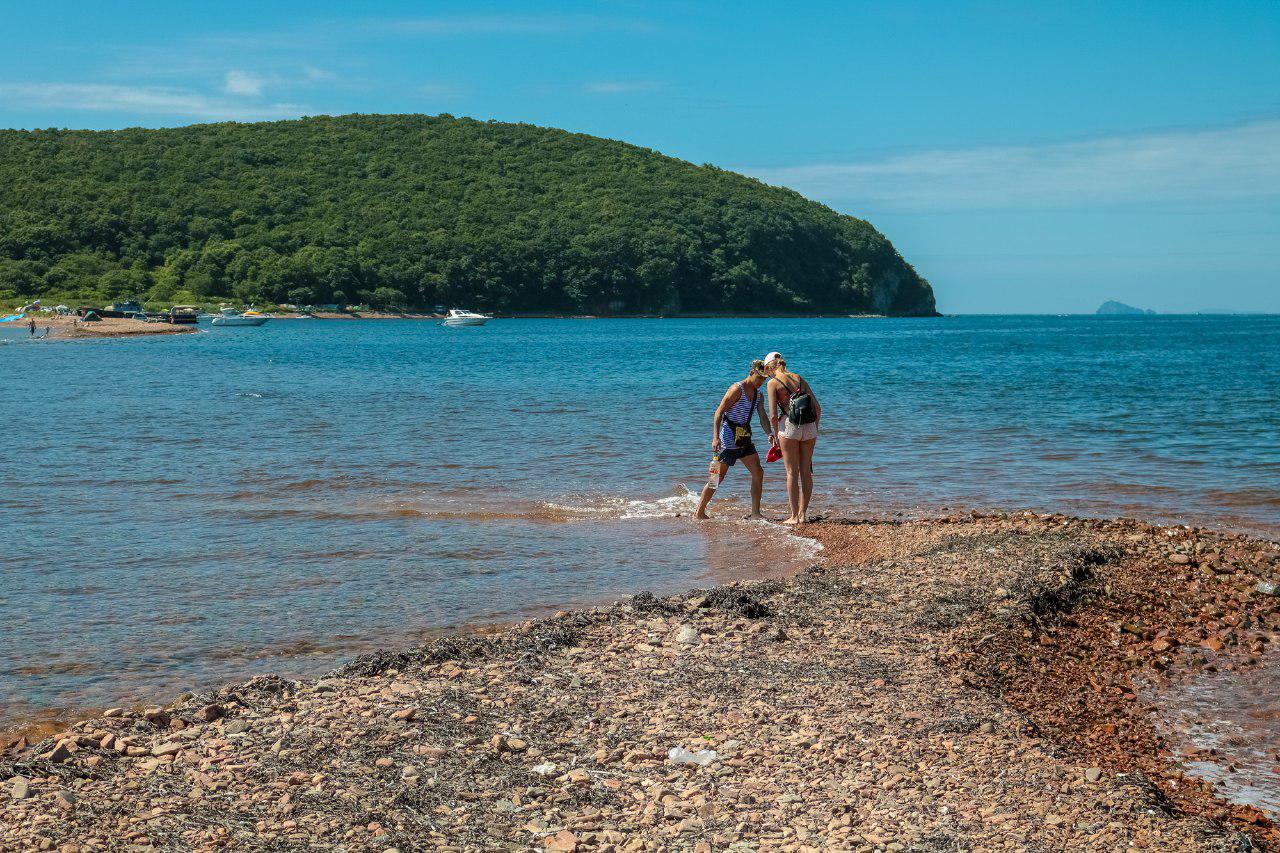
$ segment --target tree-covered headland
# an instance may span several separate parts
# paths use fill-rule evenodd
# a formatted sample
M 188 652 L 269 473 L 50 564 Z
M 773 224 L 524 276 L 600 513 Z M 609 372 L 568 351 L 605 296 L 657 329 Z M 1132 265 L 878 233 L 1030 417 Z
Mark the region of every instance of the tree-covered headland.
M 254 124 L 222 123 L 169 129 L 0 131 L 0 305 L 35 296 L 82 303 L 138 296 L 149 302 L 370 303 L 393 307 L 456 305 L 513 313 L 877 313 L 917 315 L 934 313 L 933 290 L 874 227 L 789 191 L 710 166 L 698 166 L 625 143 L 535 126 L 422 115 L 351 115 Z

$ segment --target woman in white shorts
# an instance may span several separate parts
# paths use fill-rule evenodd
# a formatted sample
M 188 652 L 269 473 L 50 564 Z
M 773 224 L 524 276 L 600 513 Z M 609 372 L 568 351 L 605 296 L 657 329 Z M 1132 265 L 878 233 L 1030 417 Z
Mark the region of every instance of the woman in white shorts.
M 798 374 L 787 371 L 785 361 L 779 353 L 773 352 L 764 358 L 766 369 L 772 376 L 767 386 L 768 411 L 775 433 L 778 437 L 787 475 L 787 486 L 791 516 L 781 523 L 790 525 L 807 522 L 807 512 L 813 491 L 812 462 L 821 414 L 821 407 L 806 380 Z M 808 395 L 811 423 L 792 423 L 788 417 L 793 397 L 802 397 Z

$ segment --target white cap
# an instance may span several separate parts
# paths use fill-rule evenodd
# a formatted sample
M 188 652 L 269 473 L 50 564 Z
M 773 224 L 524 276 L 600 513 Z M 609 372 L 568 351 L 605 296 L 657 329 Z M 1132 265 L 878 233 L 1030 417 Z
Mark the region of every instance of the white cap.
M 763 358 L 763 362 L 768 365 L 774 361 L 782 359 L 782 355 L 778 352 L 774 351 L 769 353 Z

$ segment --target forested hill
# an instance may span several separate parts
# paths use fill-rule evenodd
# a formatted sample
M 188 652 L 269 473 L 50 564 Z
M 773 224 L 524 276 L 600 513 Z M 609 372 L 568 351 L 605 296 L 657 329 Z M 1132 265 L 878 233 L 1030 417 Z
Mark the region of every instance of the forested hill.
M 630 313 L 779 312 L 933 314 L 933 290 L 872 226 L 788 191 L 710 166 L 698 166 L 624 143 L 541 127 L 419 115 L 355 115 L 252 124 L 226 123 L 157 130 L 87 131 L 0 131 L 0 307 L 20 296 L 55 294 L 83 301 L 139 295 L 153 302 L 232 300 L 248 303 L 370 302 L 395 306 L 457 305 L 508 312 Z

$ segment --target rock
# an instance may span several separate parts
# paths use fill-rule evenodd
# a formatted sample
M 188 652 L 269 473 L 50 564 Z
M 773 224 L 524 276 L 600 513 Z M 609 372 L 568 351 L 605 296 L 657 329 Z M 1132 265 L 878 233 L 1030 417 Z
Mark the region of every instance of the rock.
M 157 727 L 163 728 L 168 726 L 171 718 L 163 708 L 157 707 L 145 709 L 143 716 L 146 721 Z
M 203 722 L 212 722 L 225 716 L 225 710 L 221 705 L 215 704 L 208 704 L 201 709 L 198 716 Z
M 60 790 L 55 793 L 54 803 L 61 808 L 67 811 L 73 810 L 77 800 L 76 796 L 72 791 Z
M 1192 561 L 1188 555 L 1179 553 L 1174 553 L 1169 556 L 1169 562 L 1176 565 L 1186 565 Z
M 1280 596 L 1280 584 L 1270 581 L 1260 581 L 1255 585 L 1255 590 L 1262 594 L 1272 596 Z
M 30 784 L 27 778 L 20 776 L 15 776 L 11 783 L 9 792 L 12 800 L 17 801 L 26 799 L 30 794 Z
M 63 763 L 71 757 L 71 751 L 68 742 L 64 740 L 58 742 L 54 749 L 41 757 L 52 763 Z
M 1101 768 L 1095 767 L 1091 767 L 1085 770 L 1084 775 L 1085 780 L 1090 783 L 1096 783 L 1101 779 L 1102 773 Z
M 554 851 L 562 851 L 562 853 L 575 853 L 578 849 L 578 840 L 574 833 L 568 830 L 563 830 L 544 841 L 544 849 Z
M 116 708 L 111 708 L 104 711 L 102 716 L 105 718 L 118 718 L 124 715 L 124 708 L 114 707 Z
M 681 627 L 678 631 L 675 638 L 678 644 L 691 646 L 698 645 L 701 641 L 699 633 L 693 626 L 686 625 Z
M 169 755 L 175 755 L 183 749 L 185 745 L 175 742 L 168 742 L 154 745 L 151 750 L 151 754 L 156 757 L 161 757 Z
M 413 721 L 418 713 L 418 709 L 415 707 L 409 707 L 397 711 L 392 714 L 392 719 L 406 721 L 406 722 Z
M 240 734 L 246 731 L 249 727 L 247 722 L 242 719 L 234 719 L 224 725 L 223 730 L 225 734 L 231 735 Z

